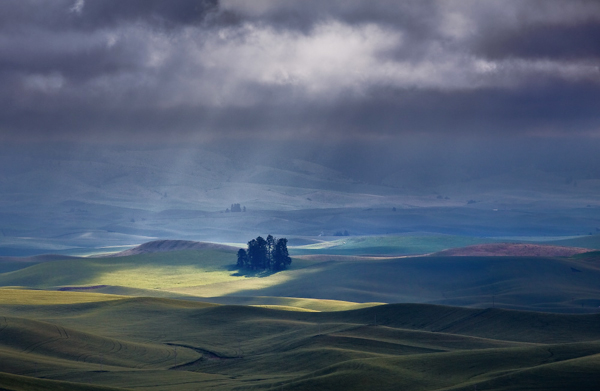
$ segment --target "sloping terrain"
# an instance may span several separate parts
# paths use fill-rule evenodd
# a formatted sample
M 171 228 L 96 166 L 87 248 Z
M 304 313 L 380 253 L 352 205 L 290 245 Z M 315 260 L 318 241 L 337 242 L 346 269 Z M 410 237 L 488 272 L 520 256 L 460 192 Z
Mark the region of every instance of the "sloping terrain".
M 411 234 L 413 235 L 397 236 L 393 235 L 381 236 L 351 237 L 336 238 L 333 240 L 323 240 L 317 243 L 294 247 L 290 249 L 291 255 L 307 255 L 311 254 L 328 255 L 349 255 L 353 256 L 360 255 L 385 256 L 414 255 L 426 254 L 451 248 L 461 248 L 464 246 L 475 245 L 494 242 L 494 239 L 448 235 L 427 235 Z
M 434 254 L 436 256 L 511 256 L 516 257 L 520 256 L 525 257 L 570 257 L 574 255 L 589 252 L 590 249 L 585 248 L 543 245 L 516 243 L 494 243 L 492 244 L 475 245 L 458 248 L 443 250 Z
M 352 236 L 340 238 L 313 238 L 313 242 L 292 247 L 290 252 L 294 255 L 307 255 L 311 254 L 330 255 L 361 255 L 384 256 L 417 255 L 431 254 L 443 256 L 531 256 L 554 257 L 566 257 L 600 248 L 600 241 L 594 236 L 587 236 L 559 241 L 536 240 L 532 238 L 514 239 L 508 243 L 505 239 L 450 235 L 439 235 L 414 233 L 409 235 L 366 236 L 360 237 Z
M 229 251 L 208 249 L 203 251 L 191 250 L 164 252 L 152 252 L 143 254 L 119 257 L 85 258 L 69 259 L 42 263 L 8 273 L 0 274 L 0 286 L 21 286 L 41 288 L 114 285 L 133 288 L 148 289 L 162 289 L 178 286 L 185 286 L 239 279 L 244 277 L 233 277 L 227 267 L 235 262 L 235 252 Z
M 480 307 L 484 306 L 559 312 L 595 312 L 600 304 L 600 288 L 597 283 L 600 278 L 600 269 L 597 256 L 589 259 L 536 257 L 433 257 L 379 258 L 312 256 L 305 259 L 295 257 L 290 270 L 258 279 L 246 279 L 234 282 L 226 281 L 213 284 L 174 288 L 170 291 L 206 297 L 217 296 L 235 297 L 264 296 L 295 297 L 338 300 L 356 302 L 384 302 L 388 303 L 409 302 L 432 303 Z
M 110 255 L 114 257 L 119 257 L 151 253 L 190 250 L 204 250 L 208 249 L 212 250 L 235 251 L 239 248 L 220 244 L 204 242 L 200 242 L 180 240 L 158 240 L 156 241 L 151 241 L 127 250 Z
M 58 260 L 73 259 L 74 257 L 52 254 L 48 254 L 46 255 L 42 255 L 27 257 L 0 257 L 0 273 L 4 273 L 25 268 L 29 266 L 34 265 L 40 263 L 56 261 Z
M 8 390 L 40 389 L 100 389 L 95 387 L 146 390 L 246 390 L 329 390 L 402 389 L 429 390 L 450 389 L 454 390 L 591 389 L 600 381 L 600 315 L 562 315 L 494 309 L 474 309 L 418 304 L 387 305 L 342 312 L 295 312 L 243 306 L 218 306 L 175 300 L 139 298 L 66 305 L 19 305 L 6 302 L 0 305 L 0 362 L 0 388 Z
M 408 302 L 431 303 L 479 307 L 496 306 L 504 308 L 559 312 L 595 312 L 600 304 L 600 262 L 596 252 L 569 257 L 473 256 L 370 257 L 315 255 L 294 257 L 290 269 L 276 273 L 239 270 L 235 267 L 236 257 L 234 248 L 208 249 L 155 252 L 127 256 L 96 258 L 78 258 L 39 263 L 22 269 L 0 274 L 0 286 L 24 287 L 40 289 L 80 291 L 141 296 L 184 298 L 230 304 L 275 305 L 297 305 L 288 300 L 273 300 L 266 297 L 323 299 L 354 303 L 389 303 Z

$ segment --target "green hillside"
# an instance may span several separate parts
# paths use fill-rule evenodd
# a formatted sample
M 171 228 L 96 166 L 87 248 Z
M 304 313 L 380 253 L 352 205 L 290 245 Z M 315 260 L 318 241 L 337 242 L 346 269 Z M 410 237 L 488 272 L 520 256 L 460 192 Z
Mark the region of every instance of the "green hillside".
M 594 249 L 600 249 L 600 235 L 596 234 L 597 235 L 589 235 L 583 236 L 567 239 L 556 240 L 551 242 L 550 243 L 562 246 L 566 246 L 579 247 Z
M 111 295 L 99 293 L 89 293 L 56 291 L 34 290 L 11 289 L 0 289 L 0 304 L 23 305 L 42 305 L 71 304 L 106 301 L 122 299 L 126 297 L 121 295 Z
M 123 388 L 105 387 L 87 384 L 43 379 L 32 377 L 15 375 L 3 372 L 0 372 L 0 384 L 3 390 L 14 391 L 113 391 L 124 390 Z
M 410 302 L 482 307 L 494 307 L 557 312 L 595 312 L 600 304 L 600 268 L 595 253 L 568 258 L 548 257 L 484 257 L 470 256 L 450 257 L 442 256 L 389 258 L 328 255 L 295 256 L 290 269 L 276 273 L 240 271 L 235 268 L 236 254 L 229 250 L 204 249 L 142 254 L 120 257 L 67 259 L 41 263 L 18 270 L 0 274 L 0 286 L 56 290 L 82 291 L 133 296 L 147 296 L 212 301 L 217 303 L 255 305 L 276 305 L 318 310 L 351 309 L 358 303 L 387 303 Z M 302 302 L 301 298 L 336 301 L 328 305 L 318 301 Z
M 378 255 L 391 256 L 425 254 L 431 253 L 451 248 L 462 247 L 470 245 L 490 243 L 497 242 L 493 239 L 462 236 L 444 235 L 409 235 L 405 236 L 376 236 L 344 237 L 339 239 L 301 246 L 294 247 L 290 249 L 292 255 L 322 254 L 333 255 Z
M 497 307 L 560 312 L 594 312 L 600 304 L 600 288 L 597 283 L 600 278 L 600 271 L 596 261 L 560 258 L 516 257 L 424 257 L 383 259 L 339 258 L 322 256 L 319 263 L 315 257 L 309 258 L 314 263 L 303 268 L 286 272 L 287 278 L 280 278 L 276 284 L 265 283 L 258 289 L 247 286 L 243 282 L 229 285 L 215 284 L 215 288 L 229 297 L 242 296 L 269 296 L 302 297 L 360 302 L 413 302 L 485 307 Z M 208 287 L 201 286 L 178 289 L 182 293 L 208 296 Z
M 144 390 L 188 390 L 205 389 L 222 390 L 267 389 L 278 390 L 354 390 L 377 389 L 451 390 L 588 389 L 600 380 L 600 315 L 565 315 L 495 309 L 484 310 L 421 304 L 398 304 L 335 312 L 295 312 L 245 306 L 219 306 L 165 299 L 135 298 L 64 305 L 39 305 L 1 304 L 0 343 L 0 388 L 9 390 L 40 389 L 99 389 L 91 386 Z
M 144 254 L 121 257 L 87 258 L 80 258 L 41 263 L 16 271 L 0 274 L 0 286 L 20 286 L 42 288 L 66 286 L 95 285 L 111 285 L 145 289 L 163 289 L 171 287 L 207 284 L 235 279 L 227 268 L 236 262 L 235 253 L 221 250 L 206 250 L 200 251 L 185 250 L 169 252 Z

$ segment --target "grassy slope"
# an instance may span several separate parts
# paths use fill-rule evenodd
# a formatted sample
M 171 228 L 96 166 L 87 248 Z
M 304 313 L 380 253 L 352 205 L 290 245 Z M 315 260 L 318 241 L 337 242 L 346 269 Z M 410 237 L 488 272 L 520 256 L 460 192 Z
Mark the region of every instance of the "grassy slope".
M 235 262 L 235 254 L 229 251 L 206 250 L 202 251 L 187 250 L 161 253 L 155 253 L 122 257 L 78 259 L 50 262 L 39 264 L 23 269 L 0 275 L 0 285 L 9 286 L 22 286 L 44 288 L 63 286 L 94 285 L 112 285 L 146 289 L 163 289 L 172 287 L 207 284 L 235 279 L 226 268 Z
M 400 236 L 388 235 L 386 236 L 354 236 L 325 240 L 315 243 L 290 248 L 291 254 L 296 255 L 322 254 L 333 255 L 380 255 L 391 256 L 426 254 L 468 246 L 503 242 L 499 239 L 469 236 L 441 235 L 410 235 Z M 600 235 L 593 235 L 574 238 L 550 241 L 532 241 L 531 244 L 552 245 L 570 247 L 579 247 L 591 249 L 600 249 Z
M 183 297 L 193 298 L 222 296 L 227 298 L 213 300 L 229 304 L 274 305 L 291 306 L 317 310 L 345 309 L 356 308 L 354 303 L 401 302 L 420 302 L 485 307 L 495 305 L 500 307 L 562 312 L 592 312 L 600 305 L 600 289 L 596 283 L 600 278 L 600 268 L 596 257 L 549 258 L 533 257 L 437 257 L 375 258 L 317 255 L 294 258 L 291 269 L 280 273 L 240 273 L 232 268 L 236 255 L 228 251 L 206 250 L 198 251 L 188 250 L 113 258 L 75 259 L 42 263 L 21 270 L 0 274 L 0 285 L 48 289 L 56 289 L 60 287 L 99 286 L 93 291 L 105 293 L 144 296 Z M 350 303 L 306 301 L 292 298 L 327 299 Z
M 336 300 L 297 298 L 293 297 L 253 296 L 255 297 L 229 296 L 222 297 L 202 298 L 202 300 L 220 304 L 241 305 L 268 306 L 279 306 L 298 309 L 303 309 L 313 311 L 343 311 L 364 308 L 384 304 L 375 302 L 369 303 L 360 303 Z
M 0 385 L 3 391 L 5 390 L 12 391 L 110 391 L 125 390 L 122 388 L 106 387 L 87 384 L 60 381 L 44 379 L 39 379 L 34 377 L 22 376 L 1 372 L 0 373 Z
M 198 303 L 159 299 L 138 298 L 67 305 L 0 305 L 0 311 L 8 317 L 0 327 L 2 367 L 15 375 L 33 377 L 122 388 L 178 390 L 207 389 L 345 389 L 352 390 L 405 388 L 409 389 L 436 390 L 446 387 L 456 389 L 523 389 L 528 385 L 538 385 L 540 389 L 576 389 L 600 378 L 600 333 L 600 315 L 565 315 L 499 310 L 483 310 L 415 304 L 388 305 L 343 312 L 295 312 L 243 306 L 214 306 Z M 174 344 L 178 344 L 178 365 L 174 371 Z M 0 387 L 7 387 L 7 378 L 0 375 Z M 121 349 L 111 348 L 118 340 Z
M 65 292 L 61 291 L 42 291 L 15 289 L 0 289 L 0 304 L 23 305 L 40 305 L 47 304 L 51 305 L 62 304 L 72 304 L 116 300 L 125 298 L 125 296 L 96 293 Z
M 103 337 L 93 333 L 84 332 L 50 323 L 15 317 L 3 317 L 1 325 L 2 331 L 0 338 L 0 358 L 3 370 L 14 373 L 35 370 L 35 362 L 44 362 L 47 367 L 45 371 L 51 372 L 66 367 L 74 369 L 85 367 L 90 367 L 100 370 L 102 366 L 125 368 L 167 369 L 175 363 L 175 352 L 173 347 L 161 344 L 151 343 L 142 343 Z M 180 360 L 187 361 L 199 358 L 198 354 L 190 350 L 181 350 L 178 355 Z
M 322 262 L 298 271 L 286 272 L 293 277 L 276 285 L 261 288 L 240 290 L 242 284 L 229 294 L 244 296 L 272 296 L 303 297 L 342 300 L 357 302 L 425 302 L 456 305 L 496 306 L 561 312 L 594 311 L 600 304 L 600 292 L 596 282 L 600 279 L 600 270 L 596 262 L 576 259 L 521 257 L 432 257 L 338 261 L 327 261 L 325 256 Z M 203 292 L 192 287 L 182 291 L 188 293 Z
M 565 239 L 553 241 L 549 243 L 561 246 L 583 247 L 593 249 L 600 249 L 600 235 L 596 234 L 597 235 L 588 235 L 574 238 L 570 239 Z
M 428 235 L 422 236 L 414 235 L 406 236 L 380 236 L 346 237 L 330 241 L 324 241 L 319 243 L 295 247 L 289 250 L 292 255 L 324 254 L 333 255 L 405 255 L 426 254 L 439 251 L 450 248 L 461 247 L 471 245 L 497 242 L 493 239 L 446 235 Z

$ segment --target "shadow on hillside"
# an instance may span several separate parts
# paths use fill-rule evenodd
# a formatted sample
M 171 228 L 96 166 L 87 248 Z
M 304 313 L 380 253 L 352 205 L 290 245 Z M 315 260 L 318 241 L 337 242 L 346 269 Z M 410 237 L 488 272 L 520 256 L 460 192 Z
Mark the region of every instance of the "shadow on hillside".
M 240 269 L 235 265 L 231 265 L 227 270 L 235 272 L 230 275 L 233 276 L 256 277 L 267 277 L 275 274 L 280 271 L 268 270 L 262 270 Z

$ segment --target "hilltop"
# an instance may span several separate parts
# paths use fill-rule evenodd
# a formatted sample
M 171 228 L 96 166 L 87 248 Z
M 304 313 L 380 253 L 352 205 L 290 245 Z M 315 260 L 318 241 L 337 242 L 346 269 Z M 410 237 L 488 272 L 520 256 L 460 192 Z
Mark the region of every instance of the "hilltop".
M 177 251 L 188 250 L 208 250 L 237 251 L 238 247 L 229 246 L 215 243 L 178 240 L 157 240 L 148 242 L 127 250 L 111 255 L 113 257 L 120 257 L 152 253 Z

